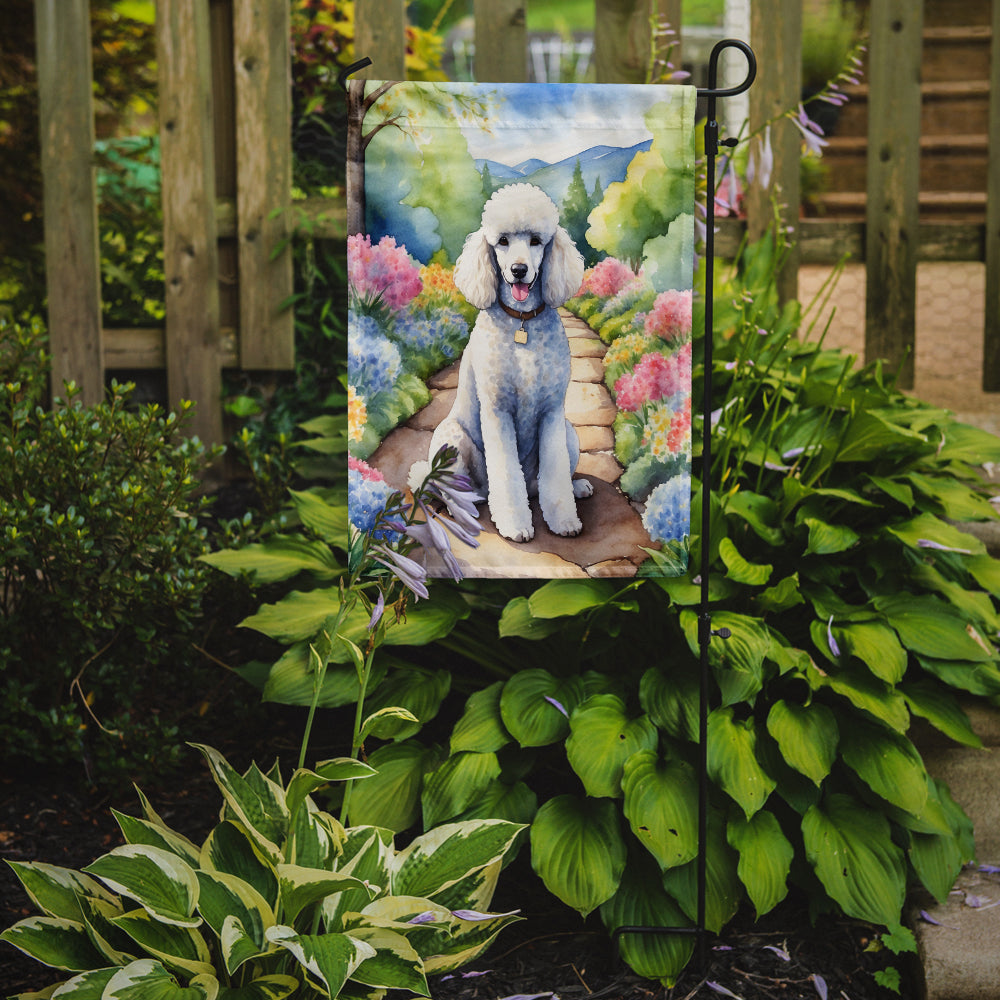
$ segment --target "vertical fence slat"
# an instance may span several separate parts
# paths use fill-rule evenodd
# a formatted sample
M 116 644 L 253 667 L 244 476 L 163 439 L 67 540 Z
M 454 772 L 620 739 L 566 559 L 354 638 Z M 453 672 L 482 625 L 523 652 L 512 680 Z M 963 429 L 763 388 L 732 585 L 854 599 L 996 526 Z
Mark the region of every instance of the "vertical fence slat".
M 870 15 L 869 88 L 866 236 L 866 311 L 865 360 L 886 359 L 893 370 L 900 369 L 900 388 L 912 388 L 915 368 L 916 278 L 919 214 L 919 182 L 923 3 L 910 0 L 872 0 Z
M 1000 0 L 993 0 L 992 12 L 991 73 L 990 94 L 986 234 L 985 258 L 986 262 L 986 288 L 983 369 L 983 390 L 991 392 L 1000 391 Z
M 288 209 L 291 200 L 290 75 L 290 9 L 287 0 L 256 0 L 234 4 L 234 61 L 236 86 L 237 208 L 240 290 L 239 346 L 241 366 L 246 369 L 290 369 L 294 367 L 294 340 L 293 313 L 282 305 L 292 293 L 293 278 Z M 285 247 L 275 256 L 275 249 L 284 241 Z
M 650 47 L 650 22 L 654 9 L 662 4 L 662 0 L 595 0 L 595 45 L 594 58 L 597 83 L 644 83 L 648 75 Z
M 405 0 L 355 0 L 355 58 L 370 57 L 372 65 L 354 75 L 358 78 L 384 80 L 406 80 L 405 47 L 406 7 Z
M 214 443 L 222 440 L 219 339 L 218 255 L 216 217 L 209 14 L 207 0 L 161 0 L 157 5 L 157 55 L 159 71 L 160 128 L 164 229 L 164 265 L 166 280 L 166 341 L 168 396 L 171 404 L 186 399 L 198 402 L 192 429 L 203 440 Z
M 44 219 L 50 351 L 52 355 L 52 394 L 62 395 L 64 381 L 76 381 L 84 404 L 95 404 L 103 398 L 100 281 L 93 124 L 91 39 L 88 0 L 35 0 L 42 165 L 44 184 Z
M 475 30 L 475 60 L 474 67 L 475 79 L 480 82 L 510 82 L 515 83 L 527 81 L 527 42 L 525 0 L 474 0 Z
M 797 106 L 801 96 L 801 62 L 802 6 L 799 0 L 763 0 L 751 6 L 751 39 L 760 71 L 749 93 L 750 127 L 753 132 L 772 119 Z M 768 187 L 764 190 L 758 180 L 751 186 L 747 201 L 748 229 L 751 240 L 761 237 L 774 219 L 773 201 L 779 203 L 781 225 L 793 229 L 793 245 L 777 278 L 778 293 L 782 301 L 797 298 L 799 258 L 799 227 L 801 135 L 793 123 L 782 117 L 771 126 L 774 166 Z

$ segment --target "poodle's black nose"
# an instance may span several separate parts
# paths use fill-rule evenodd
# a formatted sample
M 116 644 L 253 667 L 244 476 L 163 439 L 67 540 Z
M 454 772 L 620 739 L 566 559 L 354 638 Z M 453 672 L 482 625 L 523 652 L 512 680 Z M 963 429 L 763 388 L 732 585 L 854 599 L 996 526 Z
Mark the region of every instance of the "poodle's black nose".
M 521 263 L 516 263 L 511 266 L 512 276 L 519 282 L 523 281 L 528 272 L 528 268 L 527 264 Z

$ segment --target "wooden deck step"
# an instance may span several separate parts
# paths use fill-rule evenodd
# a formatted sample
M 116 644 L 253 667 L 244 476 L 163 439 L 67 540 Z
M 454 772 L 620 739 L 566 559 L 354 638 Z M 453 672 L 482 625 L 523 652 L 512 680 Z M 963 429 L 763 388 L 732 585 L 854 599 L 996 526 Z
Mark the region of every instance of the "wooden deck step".
M 948 135 L 958 126 L 965 133 L 988 132 L 988 122 L 990 87 L 988 79 L 967 81 L 943 80 L 922 83 L 921 135 Z M 869 86 L 865 83 L 845 89 L 850 101 L 842 109 L 836 132 L 837 135 L 867 135 Z
M 990 72 L 990 47 L 993 34 L 989 25 L 941 26 L 925 28 L 923 35 L 923 50 L 921 70 L 922 80 L 926 83 L 975 79 L 988 80 Z
M 920 217 L 927 220 L 944 219 L 951 221 L 982 222 L 985 216 L 986 202 L 986 192 L 967 191 L 920 191 L 919 204 Z M 830 192 L 817 196 L 816 200 L 825 215 L 832 218 L 863 220 L 866 215 L 867 197 L 863 191 Z

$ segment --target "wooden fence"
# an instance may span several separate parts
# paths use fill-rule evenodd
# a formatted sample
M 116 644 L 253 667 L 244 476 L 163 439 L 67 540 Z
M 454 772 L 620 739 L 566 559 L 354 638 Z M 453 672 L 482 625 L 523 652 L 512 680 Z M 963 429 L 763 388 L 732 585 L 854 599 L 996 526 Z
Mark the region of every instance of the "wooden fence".
M 100 398 L 108 369 L 166 369 L 169 400 L 188 398 L 199 403 L 196 431 L 205 441 L 222 441 L 221 368 L 279 371 L 293 365 L 292 314 L 282 306 L 292 290 L 291 253 L 279 250 L 290 237 L 290 139 L 289 0 L 157 0 L 167 317 L 164 330 L 104 330 L 101 326 L 87 0 L 36 0 L 53 384 L 75 379 L 88 402 Z M 920 222 L 916 166 L 920 155 L 920 55 L 923 3 L 915 0 L 871 0 L 867 209 L 865 221 L 803 220 L 786 209 L 784 222 L 798 234 L 795 248 L 780 281 L 784 296 L 795 295 L 799 263 L 835 262 L 848 252 L 867 269 L 866 354 L 896 364 L 911 351 L 903 381 L 912 383 L 917 261 L 985 261 L 987 271 L 983 379 L 987 391 L 1000 391 L 1000 65 L 1000 0 L 993 0 L 987 211 L 985 223 Z M 753 0 L 751 34 L 760 72 L 750 94 L 751 129 L 799 101 L 802 0 Z M 647 74 L 651 15 L 680 25 L 681 0 L 595 0 L 595 69 L 598 82 L 642 82 Z M 474 0 L 477 79 L 513 82 L 527 79 L 526 0 Z M 800 135 L 789 121 L 779 121 L 773 132 L 775 167 L 768 189 L 748 192 L 746 223 L 726 219 L 716 243 L 719 254 L 732 253 L 745 228 L 758 235 L 772 218 L 772 198 L 798 207 Z M 394 79 L 405 77 L 405 0 L 356 0 L 356 52 L 372 58 L 371 77 Z M 316 236 L 341 239 L 345 233 L 342 201 L 304 205 Z

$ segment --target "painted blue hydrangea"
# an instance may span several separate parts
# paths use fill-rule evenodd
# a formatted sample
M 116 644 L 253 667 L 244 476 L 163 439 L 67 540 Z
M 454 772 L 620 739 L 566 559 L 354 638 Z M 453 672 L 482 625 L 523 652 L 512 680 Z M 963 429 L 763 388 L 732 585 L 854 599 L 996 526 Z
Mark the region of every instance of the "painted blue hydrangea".
M 643 525 L 652 539 L 664 543 L 683 539 L 690 531 L 690 480 L 685 476 L 677 476 L 656 487 L 649 496 L 642 519 Z
M 396 323 L 395 336 L 398 340 L 414 350 L 423 350 L 436 347 L 447 357 L 453 357 L 455 352 L 455 344 L 464 342 L 468 335 L 468 326 L 463 316 L 457 310 L 443 309 L 435 312 L 430 316 L 418 313 L 405 315 L 398 318 Z
M 348 345 L 348 380 L 358 393 L 368 399 L 380 392 L 390 391 L 401 371 L 401 359 L 399 350 L 381 331 L 375 318 L 371 316 L 360 316 L 351 312 L 348 317 L 351 333 Z
M 394 492 L 384 480 L 365 476 L 361 468 L 348 468 L 348 515 L 351 523 L 359 532 L 366 533 L 374 528 L 378 514 L 383 511 L 390 495 Z M 397 532 L 381 529 L 374 533 L 373 538 L 393 543 L 403 537 Z

